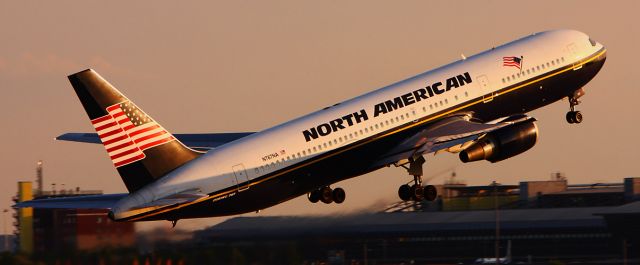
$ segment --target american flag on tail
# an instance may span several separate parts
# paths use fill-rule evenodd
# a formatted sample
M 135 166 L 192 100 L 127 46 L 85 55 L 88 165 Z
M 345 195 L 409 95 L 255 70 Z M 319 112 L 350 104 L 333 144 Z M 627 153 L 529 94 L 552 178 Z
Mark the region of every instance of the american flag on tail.
M 91 121 L 115 167 L 119 167 L 145 158 L 144 150 L 175 140 L 173 136 L 129 101 L 125 101 L 105 108 L 109 114 Z
M 510 66 L 515 67 L 519 69 L 521 69 L 522 62 L 523 58 L 521 57 L 511 56 L 507 56 L 509 57 L 503 57 L 503 66 Z

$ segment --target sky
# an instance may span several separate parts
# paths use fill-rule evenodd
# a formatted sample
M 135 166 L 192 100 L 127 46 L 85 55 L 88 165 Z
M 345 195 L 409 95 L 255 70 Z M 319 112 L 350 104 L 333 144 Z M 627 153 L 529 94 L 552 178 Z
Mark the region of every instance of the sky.
M 636 85 L 639 38 L 639 1 L 338 1 L 91 1 L 0 1 L 0 89 L 4 100 L 0 107 L 1 166 L 0 209 L 9 208 L 19 180 L 35 180 L 35 164 L 44 159 L 45 188 L 50 189 L 52 183 L 68 188 L 99 189 L 107 193 L 126 192 L 125 187 L 102 146 L 54 141 L 54 137 L 66 132 L 89 132 L 94 130 L 65 76 L 92 67 L 172 133 L 259 131 L 459 59 L 533 33 L 551 29 L 566 28 L 583 31 L 608 48 L 607 61 L 600 73 L 585 88 L 587 93 L 578 109 L 584 113 L 584 123 L 570 126 L 565 120 L 569 102 L 561 101 L 529 113 L 539 120 L 540 137 L 537 146 L 522 155 L 494 164 L 484 161 L 464 165 L 452 154 L 426 155 L 425 177 L 439 185 L 455 170 L 457 179 L 471 185 L 483 185 L 496 181 L 509 184 L 532 180 L 548 180 L 553 172 L 564 172 L 570 183 L 621 182 L 624 177 L 640 177 L 639 144 L 635 138 L 640 128 L 636 106 L 640 93 Z M 281 215 L 330 215 L 379 210 L 396 201 L 398 186 L 410 180 L 404 169 L 391 167 L 335 184 L 346 189 L 348 199 L 341 205 L 310 204 L 304 196 L 248 216 Z M 180 221 L 179 228 L 198 229 L 226 220 L 219 217 Z M 140 229 L 170 225 L 167 221 L 138 225 Z

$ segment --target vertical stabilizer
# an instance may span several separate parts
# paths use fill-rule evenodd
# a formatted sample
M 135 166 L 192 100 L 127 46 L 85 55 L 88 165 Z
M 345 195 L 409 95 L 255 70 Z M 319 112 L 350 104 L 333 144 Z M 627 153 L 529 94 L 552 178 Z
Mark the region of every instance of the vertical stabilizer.
M 109 156 L 129 191 L 133 192 L 163 176 L 169 172 L 194 159 L 202 154 L 187 147 L 180 142 L 170 133 L 93 70 L 89 69 L 68 77 L 90 120 L 101 140 Z

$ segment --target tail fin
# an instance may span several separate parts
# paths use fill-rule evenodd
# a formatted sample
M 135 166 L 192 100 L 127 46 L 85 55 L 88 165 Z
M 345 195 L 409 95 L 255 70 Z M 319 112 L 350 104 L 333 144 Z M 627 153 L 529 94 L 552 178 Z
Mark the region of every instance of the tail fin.
M 106 150 L 129 191 L 133 192 L 163 176 L 169 172 L 194 159 L 202 154 L 185 146 L 109 83 L 93 70 L 88 69 L 68 77 L 75 91 L 88 115 Z

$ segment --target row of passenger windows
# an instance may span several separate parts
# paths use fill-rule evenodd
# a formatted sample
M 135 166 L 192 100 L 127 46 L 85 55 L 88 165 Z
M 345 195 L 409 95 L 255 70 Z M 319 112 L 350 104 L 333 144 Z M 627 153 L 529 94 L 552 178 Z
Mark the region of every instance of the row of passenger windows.
M 286 156 L 286 158 L 279 159 L 255 169 L 256 174 L 270 170 L 273 170 L 281 167 L 284 163 L 293 159 L 298 159 L 305 156 L 314 154 L 342 143 L 350 141 L 370 132 L 373 132 L 391 125 L 393 125 L 405 120 L 410 119 L 411 115 L 416 116 L 416 111 L 412 109 L 411 113 L 406 113 L 396 117 L 359 130 L 323 143 L 301 151 L 292 155 Z M 433 110 L 435 108 L 442 107 L 449 104 L 448 99 L 444 99 L 429 105 L 429 110 Z M 423 112 L 427 112 L 427 106 L 422 107 Z M 468 97 L 468 92 L 465 91 L 463 96 Z M 455 95 L 455 101 L 459 99 L 458 95 Z
M 531 74 L 544 70 L 553 66 L 560 65 L 560 63 L 565 61 L 564 57 L 563 57 L 541 64 L 534 67 L 528 68 L 516 74 L 512 74 L 511 76 L 507 76 L 503 78 L 502 79 L 502 83 L 504 83 L 511 82 Z

